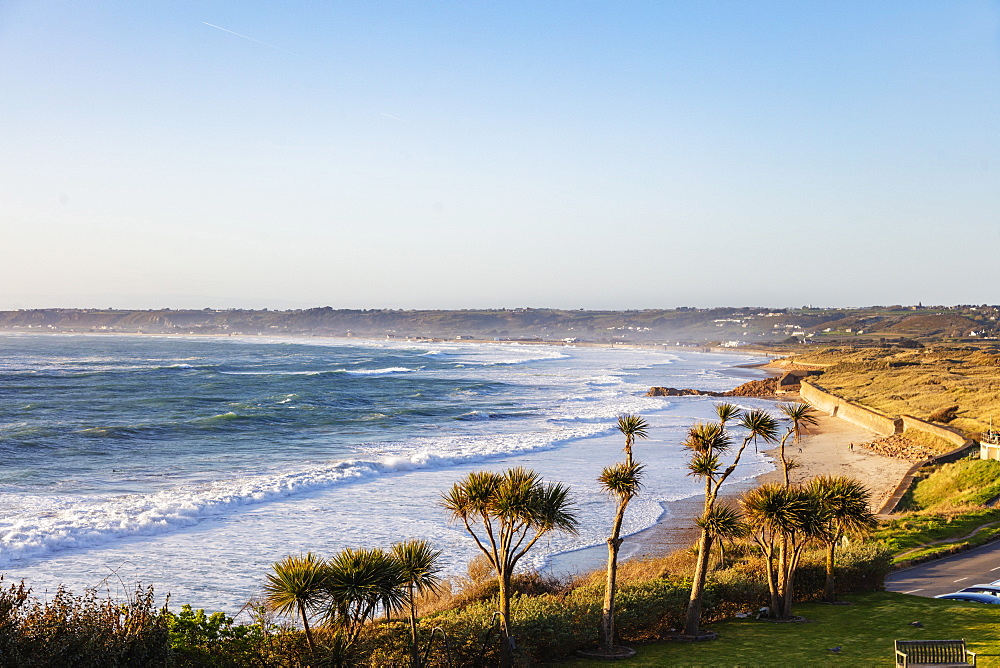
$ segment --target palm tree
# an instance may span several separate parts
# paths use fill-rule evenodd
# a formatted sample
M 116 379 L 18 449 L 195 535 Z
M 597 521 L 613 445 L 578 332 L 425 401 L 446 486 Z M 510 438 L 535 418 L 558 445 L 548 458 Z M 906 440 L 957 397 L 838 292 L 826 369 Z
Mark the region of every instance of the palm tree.
M 782 412 L 791 422 L 793 431 L 795 438 L 794 442 L 798 445 L 802 433 L 806 432 L 808 427 L 818 425 L 818 418 L 816 412 L 809 404 L 803 403 L 785 403 L 779 404 L 779 408 Z
M 715 505 L 707 515 L 699 516 L 696 520 L 697 526 L 705 531 L 715 539 L 719 539 L 720 557 L 720 566 L 725 568 L 725 554 L 724 547 L 726 538 L 731 540 L 744 537 L 749 534 L 747 527 L 742 520 L 742 516 L 737 509 L 728 505 Z
M 304 555 L 288 556 L 272 565 L 273 572 L 268 574 L 264 588 L 266 605 L 280 614 L 293 614 L 297 611 L 301 618 L 310 650 L 315 652 L 315 646 L 308 620 L 307 610 L 317 607 L 323 601 L 326 578 L 326 570 L 324 562 L 310 552 Z
M 742 504 L 751 535 L 762 549 L 765 559 L 765 568 L 771 600 L 771 615 L 780 618 L 790 618 L 794 587 L 794 578 L 802 552 L 809 543 L 824 536 L 825 528 L 825 511 L 814 494 L 802 487 L 788 487 L 776 484 L 765 484 L 751 491 L 743 497 Z
M 835 601 L 835 552 L 837 543 L 847 534 L 865 534 L 877 527 L 878 521 L 870 509 L 871 492 L 857 480 L 842 476 L 819 476 L 809 481 L 807 488 L 809 492 L 817 497 L 825 511 L 826 530 L 822 539 L 826 547 L 826 570 L 825 599 L 830 602 Z
M 347 648 L 353 645 L 365 623 L 375 615 L 380 605 L 389 610 L 402 608 L 405 578 L 401 564 L 386 551 L 379 549 L 358 549 L 346 548 L 327 561 L 323 592 L 325 596 L 326 621 L 343 633 L 344 644 Z
M 621 433 L 625 435 L 626 440 L 624 450 L 626 454 L 626 462 L 632 463 L 632 447 L 636 438 L 640 438 L 644 439 L 648 438 L 647 431 L 649 427 L 648 423 L 640 416 L 632 414 L 623 414 L 618 416 L 617 427 Z
M 734 404 L 725 402 L 715 404 L 716 413 L 720 423 L 724 428 L 728 422 L 739 419 L 742 414 L 742 410 Z
M 798 461 L 786 457 L 785 445 L 788 438 L 794 434 L 794 443 L 799 444 L 801 435 L 807 427 L 818 424 L 818 419 L 812 407 L 804 403 L 785 403 L 779 405 L 779 410 L 790 420 L 790 424 L 780 443 L 780 458 L 782 465 L 785 487 L 790 485 L 789 472 L 800 466 Z
M 518 562 L 542 536 L 557 530 L 576 534 L 578 524 L 573 503 L 569 499 L 568 488 L 560 483 L 544 483 L 536 472 L 519 467 L 500 473 L 485 471 L 471 473 L 455 484 L 442 498 L 442 504 L 451 514 L 453 519 L 462 523 L 495 571 L 499 588 L 499 600 L 503 622 L 501 650 L 501 665 L 505 668 L 511 666 L 510 603 L 512 574 Z
M 419 668 L 421 663 L 417 633 L 417 623 L 415 595 L 429 591 L 437 591 L 440 585 L 440 562 L 442 551 L 432 549 L 430 543 L 424 540 L 408 540 L 392 545 L 391 555 L 399 564 L 402 571 L 403 585 L 406 590 L 406 604 L 409 609 L 411 633 L 411 663 L 414 668 Z
M 602 611 L 602 619 L 599 636 L 601 649 L 611 652 L 614 646 L 615 634 L 614 617 L 618 552 L 623 541 L 620 536 L 623 519 L 628 503 L 639 493 L 644 466 L 629 461 L 604 468 L 598 480 L 605 492 L 619 501 L 611 535 L 608 539 L 608 558 L 605 596 Z
M 705 479 L 705 499 L 703 517 L 707 520 L 711 517 L 721 486 L 737 467 L 745 449 L 752 442 L 756 445 L 758 439 L 771 442 L 777 439 L 777 421 L 765 411 L 756 409 L 739 413 L 738 423 L 747 432 L 730 465 L 723 469 L 719 456 L 732 448 L 733 440 L 722 423 L 697 424 L 689 430 L 688 437 L 684 444 L 693 451 L 688 474 Z M 693 636 L 699 633 L 702 600 L 714 535 L 707 526 L 702 527 L 698 547 L 698 553 L 683 633 Z

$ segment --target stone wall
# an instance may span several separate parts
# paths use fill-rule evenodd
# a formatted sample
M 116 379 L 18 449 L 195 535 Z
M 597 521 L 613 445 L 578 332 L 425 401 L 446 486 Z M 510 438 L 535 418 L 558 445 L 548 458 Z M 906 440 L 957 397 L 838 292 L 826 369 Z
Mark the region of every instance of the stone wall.
M 912 416 L 903 414 L 901 417 L 903 421 L 904 430 L 913 430 L 925 432 L 944 439 L 956 446 L 964 446 L 968 444 L 969 440 L 966 436 L 948 427 L 928 422 Z
M 877 433 L 884 436 L 901 433 L 903 429 L 903 420 L 899 418 L 893 418 L 856 403 L 847 400 L 830 393 L 813 382 L 803 379 L 799 392 L 801 398 L 815 408 Z

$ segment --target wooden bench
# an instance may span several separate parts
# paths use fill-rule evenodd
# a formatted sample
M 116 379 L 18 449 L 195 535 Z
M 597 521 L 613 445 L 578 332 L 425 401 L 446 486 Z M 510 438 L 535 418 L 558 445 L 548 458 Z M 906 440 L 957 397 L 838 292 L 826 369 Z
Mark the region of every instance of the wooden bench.
M 963 667 L 976 666 L 976 653 L 967 650 L 964 639 L 960 640 L 895 640 L 895 656 L 897 666 L 912 668 L 927 666 L 942 667 L 940 666 Z

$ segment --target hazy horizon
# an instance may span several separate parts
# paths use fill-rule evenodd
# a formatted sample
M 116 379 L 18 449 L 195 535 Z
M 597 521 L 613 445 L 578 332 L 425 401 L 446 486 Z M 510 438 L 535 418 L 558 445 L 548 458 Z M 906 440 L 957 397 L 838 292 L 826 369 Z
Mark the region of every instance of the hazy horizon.
M 996 302 L 996 269 L 989 257 L 1000 233 L 1000 1 L 890 3 L 682 2 L 302 2 L 292 6 L 218 2 L 125 3 L 11 0 L 0 9 L 0 218 L 7 254 L 0 268 L 0 308 L 411 308 L 444 309 L 517 307 L 615 309 L 726 305 L 962 304 Z

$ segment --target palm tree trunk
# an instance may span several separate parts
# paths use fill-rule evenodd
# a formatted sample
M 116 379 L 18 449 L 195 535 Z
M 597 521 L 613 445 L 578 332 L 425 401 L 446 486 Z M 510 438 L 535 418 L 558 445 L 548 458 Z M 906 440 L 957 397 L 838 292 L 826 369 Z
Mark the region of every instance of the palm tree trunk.
M 770 617 L 777 617 L 780 613 L 779 582 L 778 565 L 774 558 L 773 551 L 769 550 L 766 556 L 766 567 L 771 605 L 770 608 Z
M 613 536 L 607 540 L 608 548 L 608 559 L 605 596 L 602 611 L 602 618 L 599 633 L 599 644 L 602 649 L 609 650 L 613 648 L 615 640 L 615 600 L 618 553 L 622 540 Z
M 698 635 L 700 627 L 700 618 L 702 606 L 702 599 L 707 572 L 708 562 L 711 548 L 712 538 L 708 531 L 703 528 L 698 546 L 698 554 L 693 582 L 685 622 L 684 631 L 685 635 Z
M 499 668 L 512 668 L 513 663 L 512 650 L 510 642 L 509 630 L 510 610 L 510 573 L 505 572 L 498 577 L 499 590 L 502 618 L 501 623 Z
M 780 443 L 780 457 L 783 469 L 784 485 L 787 489 L 790 485 L 790 482 L 788 464 L 785 452 L 785 446 L 788 435 L 787 433 Z M 796 443 L 799 441 L 796 433 Z
M 792 617 L 792 608 L 794 601 L 794 580 L 802 550 L 802 545 L 793 545 L 789 555 L 788 572 L 786 578 L 786 585 L 783 606 L 783 617 L 788 618 Z
M 303 623 L 308 645 L 310 649 L 310 652 L 315 652 L 315 647 L 304 605 L 300 602 L 298 606 Z
M 613 648 L 615 640 L 615 626 L 614 622 L 617 567 L 617 560 L 622 541 L 620 535 L 624 514 L 630 499 L 624 496 L 620 500 L 613 527 L 612 534 L 607 541 L 608 547 L 608 558 L 605 595 L 603 604 L 601 625 L 599 631 L 599 643 L 601 648 L 609 651 Z
M 416 607 L 414 599 L 413 582 L 408 585 L 408 598 L 410 613 L 411 643 L 411 664 L 413 668 L 419 668 L 421 663 L 418 641 L 417 628 L 417 622 Z
M 778 606 L 775 612 L 779 618 L 785 618 L 785 602 L 787 599 L 789 568 L 788 570 L 788 535 L 782 535 L 779 551 L 778 560 Z
M 825 599 L 828 602 L 833 602 L 836 600 L 835 587 L 835 551 L 836 539 L 827 543 L 826 566 Z

